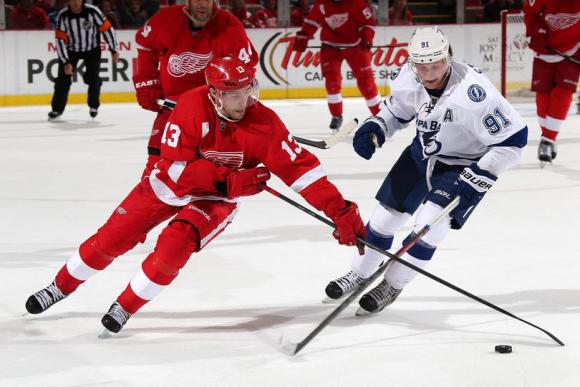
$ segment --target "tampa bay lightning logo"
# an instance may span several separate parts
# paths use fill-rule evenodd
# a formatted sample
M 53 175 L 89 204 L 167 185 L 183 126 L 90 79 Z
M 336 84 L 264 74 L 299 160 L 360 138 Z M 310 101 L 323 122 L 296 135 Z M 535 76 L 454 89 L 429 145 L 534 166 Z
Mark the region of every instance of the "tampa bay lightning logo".
M 438 131 L 426 132 L 420 131 L 423 144 L 423 150 L 424 154 L 428 157 L 438 153 L 441 150 L 442 144 L 436 140 L 436 138 Z
M 486 97 L 486 93 L 484 89 L 480 86 L 476 84 L 470 85 L 467 91 L 468 96 L 472 101 L 477 102 L 482 102 Z
M 417 115 L 416 124 L 418 133 L 420 136 L 423 147 L 423 152 L 426 157 L 429 157 L 439 152 L 442 146 L 441 142 L 437 141 L 437 135 L 441 128 L 441 124 L 436 120 L 430 120 L 429 117 L 435 106 L 430 103 L 424 103 L 420 108 Z

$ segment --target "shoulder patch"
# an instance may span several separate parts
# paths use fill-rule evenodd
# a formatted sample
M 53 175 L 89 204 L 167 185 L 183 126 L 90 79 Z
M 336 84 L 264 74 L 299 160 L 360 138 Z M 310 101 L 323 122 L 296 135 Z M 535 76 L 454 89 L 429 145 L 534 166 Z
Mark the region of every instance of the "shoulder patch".
M 475 84 L 471 84 L 467 90 L 467 94 L 470 99 L 475 102 L 482 102 L 486 97 L 486 93 L 482 86 Z
M 480 74 L 483 74 L 483 71 L 479 68 L 471 64 L 468 63 L 466 64 L 470 67 L 476 72 Z

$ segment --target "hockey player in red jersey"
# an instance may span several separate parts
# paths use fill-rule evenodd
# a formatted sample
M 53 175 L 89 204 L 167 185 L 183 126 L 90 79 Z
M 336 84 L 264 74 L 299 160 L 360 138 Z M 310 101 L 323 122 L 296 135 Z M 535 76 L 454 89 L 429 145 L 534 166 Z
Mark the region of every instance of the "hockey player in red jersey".
M 178 5 L 162 8 L 135 34 L 138 51 L 137 65 L 133 77 L 138 103 L 142 108 L 157 112 L 148 144 L 148 161 L 143 176 L 148 175 L 159 158 L 161 134 L 171 111 L 159 107 L 157 101 L 160 97 L 176 100 L 186 91 L 205 84 L 204 69 L 211 59 L 229 56 L 236 57 L 246 64 L 253 66 L 257 64 L 258 56 L 240 21 L 230 13 L 218 8 L 216 0 L 186 0 L 186 5 Z
M 542 136 L 538 150 L 538 157 L 542 166 L 551 162 L 557 155 L 556 139 L 570 107 L 580 74 L 580 68 L 578 64 L 564 58 L 561 54 L 580 60 L 580 1 L 558 0 L 526 0 L 524 6 L 526 33 L 531 39 L 529 46 L 535 53 L 532 77 L 532 90 L 536 92 L 536 102 L 538 119 L 542 132 Z
M 333 220 L 337 227 L 333 234 L 340 244 L 355 246 L 357 236 L 365 237 L 366 233 L 356 203 L 345 201 L 335 186 L 329 182 L 317 158 L 297 144 L 276 113 L 257 101 L 257 85 L 254 68 L 235 58 L 222 58 L 211 61 L 205 71 L 208 86 L 203 86 L 184 93 L 165 126 L 161 141 L 161 158 L 149 177 L 142 180 L 115 210 L 105 224 L 92 236 L 80 245 L 79 249 L 59 271 L 51 285 L 31 295 L 26 302 L 26 309 L 33 314 L 41 313 L 76 290 L 79 285 L 106 267 L 118 256 L 132 249 L 136 244 L 144 241 L 148 232 L 162 222 L 171 219 L 159 236 L 154 250 L 143 262 L 139 270 L 102 319 L 106 332 L 119 332 L 128 319 L 172 282 L 193 253 L 198 252 L 225 229 L 238 211 L 240 197 L 260 193 L 272 173 Z
M 358 88 L 365 99 L 370 111 L 374 116 L 379 110 L 379 104 L 381 100 L 374 78 L 370 62 L 371 56 L 370 48 L 372 44 L 376 22 L 365 0 L 342 1 L 338 0 L 316 0 L 301 29 L 297 32 L 293 47 L 295 51 L 302 52 L 306 49 L 308 40 L 312 38 L 316 31 L 321 28 L 320 38 L 322 45 L 320 55 L 322 75 L 324 76 L 328 104 L 332 119 L 330 125 L 330 129 L 338 129 L 342 123 L 342 115 L 343 111 L 341 89 L 341 64 L 344 59 L 351 68 L 356 79 Z

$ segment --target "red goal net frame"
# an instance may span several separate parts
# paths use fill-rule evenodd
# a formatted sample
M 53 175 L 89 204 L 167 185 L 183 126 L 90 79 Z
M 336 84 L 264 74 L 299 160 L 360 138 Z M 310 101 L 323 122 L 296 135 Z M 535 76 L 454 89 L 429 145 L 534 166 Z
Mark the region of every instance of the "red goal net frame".
M 524 14 L 522 10 L 505 10 L 500 12 L 501 18 L 501 35 L 500 39 L 501 51 L 501 79 L 500 83 L 502 95 L 507 98 L 508 96 L 517 97 L 530 98 L 532 95 L 530 90 L 532 73 L 533 53 L 528 47 L 529 40 L 525 35 Z M 515 74 L 519 80 L 514 82 L 510 81 L 510 74 Z M 513 57 L 520 59 L 512 61 Z

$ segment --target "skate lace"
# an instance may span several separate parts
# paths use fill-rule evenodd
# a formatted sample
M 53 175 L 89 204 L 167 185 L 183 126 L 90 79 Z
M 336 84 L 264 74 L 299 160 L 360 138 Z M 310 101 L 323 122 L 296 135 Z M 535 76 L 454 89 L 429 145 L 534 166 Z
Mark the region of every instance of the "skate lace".
M 552 153 L 552 144 L 551 144 L 547 142 L 542 142 L 540 145 L 539 149 L 539 153 L 543 155 L 551 155 Z
M 356 274 L 352 271 L 351 271 L 342 277 L 336 280 L 336 282 L 341 289 L 346 290 L 351 288 L 360 284 L 365 280 L 361 277 Z
M 35 295 L 36 298 L 42 306 L 43 310 L 66 297 L 66 296 L 53 282 L 52 284 L 38 292 Z
M 107 314 L 109 314 L 113 319 L 119 323 L 119 324 L 124 325 L 131 316 L 121 305 L 116 302 L 111 306 L 111 307 Z
M 401 290 L 400 289 L 396 289 L 389 285 L 387 281 L 383 280 L 380 284 L 369 292 L 369 295 L 375 299 L 380 305 L 386 302 L 390 302 L 392 300 L 397 297 Z

